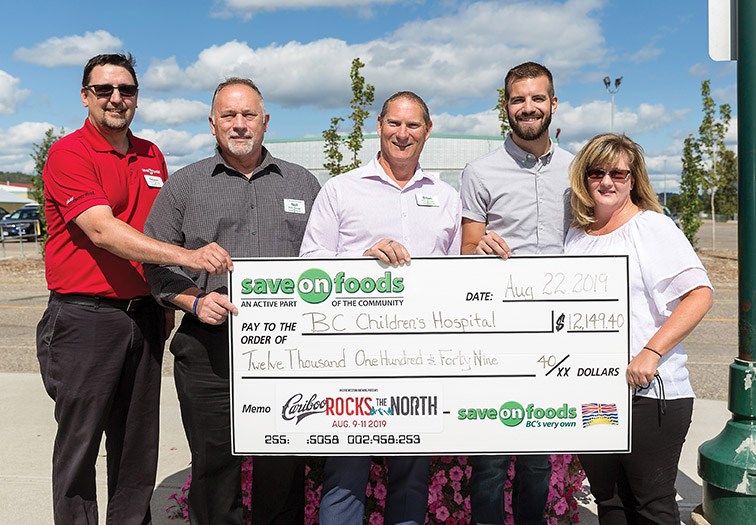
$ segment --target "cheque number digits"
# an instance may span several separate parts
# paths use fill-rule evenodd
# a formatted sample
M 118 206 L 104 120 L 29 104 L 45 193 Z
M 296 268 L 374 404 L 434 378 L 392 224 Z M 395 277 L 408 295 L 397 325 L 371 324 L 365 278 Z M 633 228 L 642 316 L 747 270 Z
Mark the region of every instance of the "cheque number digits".
M 264 443 L 267 444 L 278 445 L 282 445 L 289 444 L 289 440 L 287 436 L 283 435 L 264 435 Z
M 334 445 L 339 444 L 339 435 L 309 435 L 306 441 L 306 444 L 311 445 Z
M 420 435 L 414 435 L 372 434 L 357 434 L 353 435 L 348 435 L 347 440 L 349 444 L 377 445 L 396 444 L 421 444 Z

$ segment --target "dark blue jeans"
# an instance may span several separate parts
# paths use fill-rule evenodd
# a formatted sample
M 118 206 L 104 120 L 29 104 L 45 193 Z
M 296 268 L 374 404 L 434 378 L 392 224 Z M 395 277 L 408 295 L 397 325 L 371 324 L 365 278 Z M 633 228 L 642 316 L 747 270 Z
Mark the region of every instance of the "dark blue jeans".
M 362 525 L 365 517 L 365 492 L 369 477 L 371 456 L 339 456 L 327 458 L 324 469 L 324 478 L 320 509 L 320 525 Z M 388 467 L 388 481 L 384 521 L 386 524 L 421 525 L 425 522 L 428 502 L 428 484 L 430 457 L 390 456 L 385 459 Z
M 516 458 L 512 503 L 515 525 L 546 525 L 544 514 L 548 496 L 551 471 L 549 455 L 523 455 Z M 470 460 L 473 468 L 471 482 L 471 502 L 472 512 L 471 523 L 479 525 L 504 525 L 504 486 L 507 480 L 507 473 L 512 456 L 503 456 L 471 456 Z

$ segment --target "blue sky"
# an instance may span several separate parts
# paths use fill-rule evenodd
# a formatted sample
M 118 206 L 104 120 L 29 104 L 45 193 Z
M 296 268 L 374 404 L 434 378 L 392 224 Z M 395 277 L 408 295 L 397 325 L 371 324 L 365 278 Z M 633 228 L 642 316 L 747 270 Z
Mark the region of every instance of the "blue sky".
M 88 58 L 98 53 L 128 51 L 135 55 L 140 83 L 139 107 L 132 131 L 157 143 L 166 154 L 172 170 L 210 154 L 213 143 L 206 121 L 212 89 L 228 75 L 252 76 L 261 86 L 271 118 L 267 139 L 319 136 L 332 116 L 347 115 L 351 95 L 348 75 L 352 58 L 359 56 L 366 65 L 362 73 L 376 88 L 376 108 L 389 94 L 405 88 L 418 92 L 429 103 L 436 133 L 490 135 L 499 132 L 495 113 L 496 91 L 508 69 L 528 59 L 541 62 L 553 71 L 559 104 L 551 129 L 561 128 L 560 145 L 574 152 L 592 135 L 609 130 L 611 105 L 602 77 L 625 77 L 616 96 L 615 131 L 623 131 L 646 148 L 650 171 L 657 190 L 677 188 L 683 139 L 700 125 L 700 82 L 711 78 L 714 99 L 734 106 L 729 142 L 734 148 L 736 132 L 736 63 L 712 61 L 708 55 L 708 13 L 706 0 L 611 0 L 473 1 L 437 0 L 172 0 L 88 3 L 43 0 L 17 3 L 3 15 L 0 45 L 0 171 L 31 171 L 31 148 L 50 126 L 71 131 L 81 126 L 86 115 L 79 96 L 82 67 Z

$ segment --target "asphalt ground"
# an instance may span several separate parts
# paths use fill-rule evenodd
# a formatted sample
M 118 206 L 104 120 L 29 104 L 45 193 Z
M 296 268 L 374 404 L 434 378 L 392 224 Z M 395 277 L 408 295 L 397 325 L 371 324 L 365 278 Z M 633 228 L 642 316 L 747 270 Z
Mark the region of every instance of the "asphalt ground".
M 727 400 L 728 368 L 738 354 L 737 327 L 737 222 L 716 223 L 717 251 L 711 251 L 711 223 L 706 221 L 699 232 L 699 253 L 708 270 L 715 289 L 715 305 L 695 330 L 689 335 L 684 344 L 689 356 L 688 367 L 690 371 L 694 390 L 699 398 Z M 45 283 L 43 265 L 33 243 L 4 242 L 0 247 L 0 345 L 0 372 L 38 372 L 35 347 L 35 328 L 44 310 L 48 296 Z M 163 370 L 164 375 L 172 375 L 172 356 L 166 351 Z

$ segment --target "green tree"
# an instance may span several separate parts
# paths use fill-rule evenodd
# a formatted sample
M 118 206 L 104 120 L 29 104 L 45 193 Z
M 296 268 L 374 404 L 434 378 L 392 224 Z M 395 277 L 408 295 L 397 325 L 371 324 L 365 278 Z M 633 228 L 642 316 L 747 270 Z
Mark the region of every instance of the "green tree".
M 696 142 L 696 148 L 699 156 L 701 189 L 707 194 L 712 221 L 712 248 L 716 248 L 716 214 L 717 192 L 721 189 L 727 187 L 733 177 L 737 177 L 736 173 L 726 173 L 725 169 L 729 164 L 726 155 L 727 148 L 724 141 L 731 118 L 731 108 L 729 104 L 716 105 L 711 95 L 709 80 L 703 80 L 701 86 L 701 92 L 703 107 L 703 117 Z
M 667 193 L 667 206 L 673 214 L 678 215 L 680 208 L 680 195 L 677 193 Z
M 24 173 L 16 172 L 8 172 L 0 171 L 0 181 L 28 184 L 33 184 L 34 176 Z
M 682 170 L 680 188 L 680 192 L 677 203 L 677 212 L 684 234 L 694 248 L 697 243 L 697 233 L 701 225 L 699 213 L 701 209 L 701 202 L 699 197 L 701 181 L 700 155 L 697 150 L 696 141 L 693 135 L 689 135 L 684 141 L 682 161 Z
M 505 105 L 505 88 L 500 86 L 497 90 L 498 96 L 497 103 L 494 109 L 498 111 L 498 117 L 500 124 L 500 130 L 501 136 L 505 138 L 510 133 L 511 129 L 510 125 L 508 121 L 508 116 Z
M 734 151 L 725 149 L 717 160 L 720 175 L 717 190 L 714 194 L 714 208 L 717 212 L 717 216 L 723 216 L 730 217 L 738 213 L 738 158 Z M 713 194 L 707 188 L 704 192 L 705 202 L 710 202 Z
M 720 179 L 721 185 L 716 193 L 715 200 L 715 207 L 718 214 L 730 217 L 738 213 L 738 179 L 737 156 L 733 150 L 726 149 L 719 160 L 720 172 L 722 175 Z
M 356 58 L 352 62 L 350 74 L 352 92 L 353 96 L 350 105 L 352 112 L 350 116 L 352 123 L 352 130 L 345 138 L 338 133 L 339 124 L 345 120 L 341 117 L 332 117 L 330 127 L 321 134 L 325 140 L 324 149 L 327 160 L 324 164 L 324 168 L 333 176 L 352 170 L 360 166 L 358 155 L 362 147 L 364 139 L 363 134 L 363 127 L 366 119 L 369 115 L 369 107 L 374 103 L 374 86 L 365 82 L 365 78 L 361 75 L 360 70 L 366 65 Z M 340 149 L 343 144 L 349 152 L 349 164 L 342 164 L 344 156 Z
M 342 165 L 343 157 L 340 148 L 343 141 L 342 137 L 338 134 L 338 126 L 344 119 L 341 117 L 333 117 L 329 128 L 322 133 L 324 140 L 324 151 L 327 159 L 323 166 L 333 177 L 346 171 Z
M 66 133 L 62 127 L 56 135 L 54 128 L 49 128 L 45 133 L 43 140 L 39 143 L 34 143 L 32 147 L 33 151 L 30 155 L 34 162 L 34 177 L 33 181 L 34 187 L 31 193 L 33 198 L 39 205 L 39 219 L 40 223 L 42 247 L 42 254 L 44 258 L 44 247 L 47 237 L 47 223 L 45 215 L 44 181 L 42 175 L 44 167 L 46 163 L 50 147 L 60 138 Z

